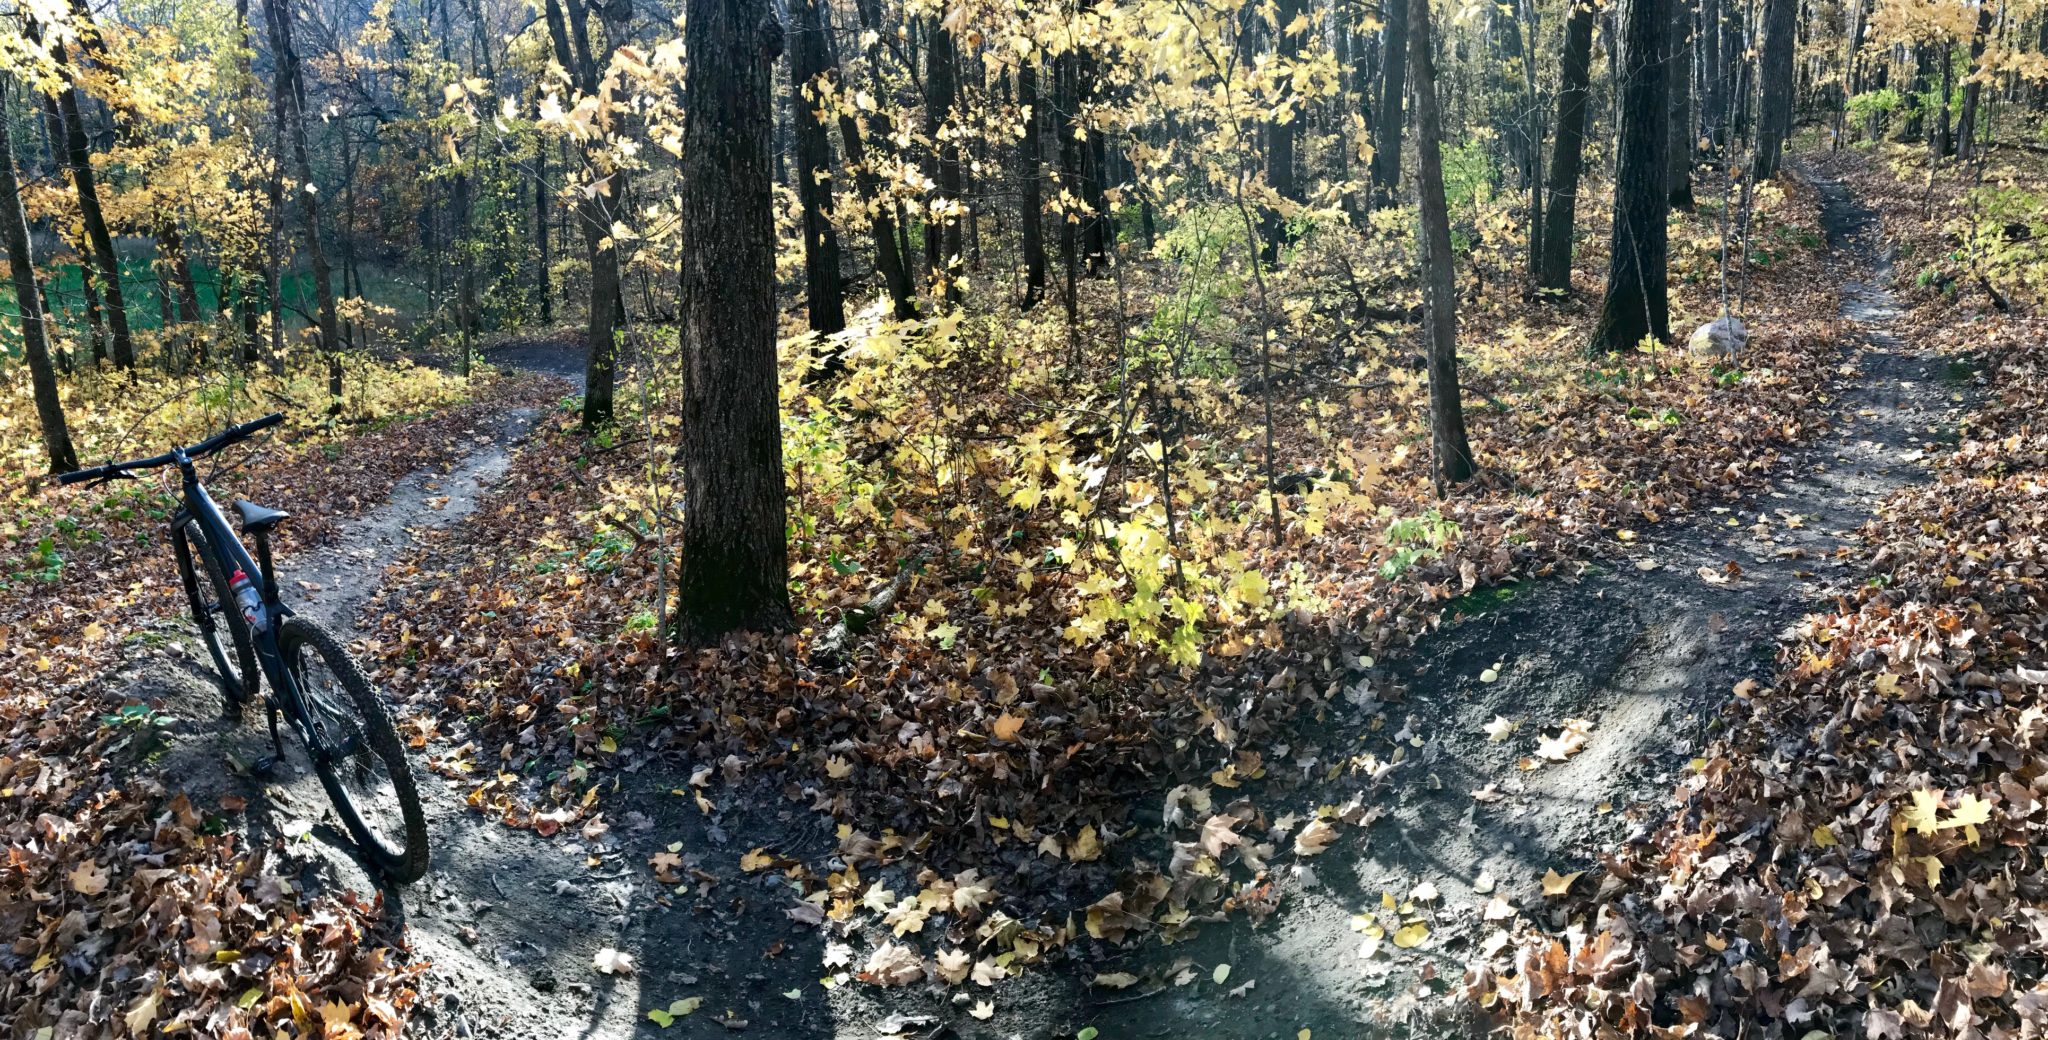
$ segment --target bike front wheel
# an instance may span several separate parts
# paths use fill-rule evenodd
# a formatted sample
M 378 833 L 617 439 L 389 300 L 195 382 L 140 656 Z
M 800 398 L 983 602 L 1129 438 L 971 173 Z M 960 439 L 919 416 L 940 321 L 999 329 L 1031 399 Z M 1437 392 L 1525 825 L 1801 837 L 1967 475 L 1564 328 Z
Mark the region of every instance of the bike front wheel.
M 189 521 L 174 532 L 177 559 L 193 616 L 216 669 L 217 681 L 223 695 L 226 709 L 233 715 L 255 698 L 260 681 L 252 637 L 235 601 L 228 576 L 223 572 L 201 526 Z
M 393 882 L 404 884 L 425 875 L 429 862 L 425 820 L 410 762 L 384 703 L 350 653 L 335 636 L 307 618 L 286 617 L 278 633 L 279 653 L 305 707 L 316 746 L 308 749 L 313 765 L 347 830 L 373 864 Z

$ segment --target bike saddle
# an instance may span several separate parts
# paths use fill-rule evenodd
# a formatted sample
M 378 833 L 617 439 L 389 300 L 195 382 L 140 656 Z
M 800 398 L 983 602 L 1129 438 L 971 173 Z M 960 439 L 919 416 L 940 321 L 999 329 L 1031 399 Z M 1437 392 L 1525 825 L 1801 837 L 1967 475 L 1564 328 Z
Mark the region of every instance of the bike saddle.
M 244 531 L 254 533 L 270 531 L 278 524 L 290 517 L 287 511 L 269 509 L 244 499 L 237 499 L 233 504 L 241 518 Z

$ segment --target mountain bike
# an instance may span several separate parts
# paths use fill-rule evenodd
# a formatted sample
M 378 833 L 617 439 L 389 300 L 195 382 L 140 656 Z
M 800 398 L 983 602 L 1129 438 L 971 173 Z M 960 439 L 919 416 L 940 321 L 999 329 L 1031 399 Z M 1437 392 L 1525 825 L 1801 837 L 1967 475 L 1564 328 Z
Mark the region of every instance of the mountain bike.
M 379 695 L 341 641 L 310 618 L 298 616 L 281 600 L 270 544 L 271 533 L 291 514 L 242 499 L 234 502 L 243 533 L 255 541 L 253 559 L 201 481 L 195 464 L 284 421 L 279 412 L 228 429 L 202 442 L 146 458 L 62 474 L 61 485 L 136 479 L 135 472 L 175 465 L 180 473 L 182 506 L 170 519 L 170 539 L 192 614 L 215 667 L 226 713 L 235 717 L 267 687 L 264 703 L 274 754 L 256 762 L 257 773 L 269 773 L 284 757 L 280 718 L 301 744 L 345 827 L 371 864 L 394 883 L 412 882 L 424 874 L 429 863 L 424 815 L 404 746 Z

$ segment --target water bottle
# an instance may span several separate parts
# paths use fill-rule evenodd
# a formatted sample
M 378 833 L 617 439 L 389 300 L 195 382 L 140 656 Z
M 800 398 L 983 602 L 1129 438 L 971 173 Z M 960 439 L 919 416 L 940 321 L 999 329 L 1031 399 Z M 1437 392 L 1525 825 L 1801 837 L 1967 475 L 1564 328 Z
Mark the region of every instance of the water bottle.
M 252 632 L 262 632 L 265 628 L 265 618 L 260 594 L 254 583 L 242 569 L 237 568 L 230 580 L 230 588 L 239 606 L 241 613 Z

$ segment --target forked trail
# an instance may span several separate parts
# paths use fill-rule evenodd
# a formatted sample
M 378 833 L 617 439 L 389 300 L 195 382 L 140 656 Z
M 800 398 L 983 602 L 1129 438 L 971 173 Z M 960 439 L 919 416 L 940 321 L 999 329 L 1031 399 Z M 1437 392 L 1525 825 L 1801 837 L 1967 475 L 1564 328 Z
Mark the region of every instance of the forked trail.
M 1871 237 L 1874 221 L 1838 184 L 1819 184 L 1853 345 L 1841 362 L 1832 432 L 1785 463 L 1771 491 L 1680 525 L 1666 525 L 1578 575 L 1511 588 L 1497 607 L 1439 631 L 1396 667 L 1403 700 L 1330 721 L 1366 735 L 1373 714 L 1387 712 L 1423 741 L 1398 768 L 1379 822 L 1286 879 L 1282 909 L 1261 928 L 1214 924 L 1189 943 L 1137 951 L 1125 968 L 1163 968 L 1183 957 L 1203 971 L 1227 962 L 1235 999 L 1208 985 L 1110 992 L 1055 970 L 1009 980 L 999 994 L 1012 1022 L 1020 1014 L 1053 1035 L 1093 1025 L 1106 1037 L 1353 1036 L 1368 1021 L 1392 1027 L 1411 1020 L 1419 968 L 1432 962 L 1441 992 L 1489 928 L 1476 909 L 1495 893 L 1532 912 L 1543 904 L 1534 882 L 1548 869 L 1577 870 L 1601 844 L 1648 833 L 1658 801 L 1716 709 L 1740 680 L 1765 678 L 1777 632 L 1853 578 L 1840 553 L 1885 494 L 1925 476 L 1924 462 L 1953 427 L 1969 376 L 1891 336 L 1887 262 Z M 728 789 L 710 821 L 665 794 L 680 781 L 655 768 L 627 779 L 608 830 L 539 836 L 476 815 L 436 776 L 421 777 L 432 828 L 434 870 L 416 886 L 384 893 L 391 920 L 427 967 L 413 1032 L 426 1037 L 623 1037 L 653 1029 L 645 1014 L 685 995 L 704 997 L 702 1016 L 676 1025 L 687 1036 L 739 1029 L 764 1037 L 872 1036 L 879 1022 L 922 1036 L 943 1021 L 964 1036 L 979 1035 L 946 993 L 925 989 L 820 991 L 818 933 L 786 920 L 771 879 L 741 879 L 694 906 L 651 882 L 644 862 L 666 842 L 726 850 L 774 837 L 796 846 L 831 823 L 791 814 L 774 792 Z M 286 835 L 294 881 L 308 888 L 375 889 L 341 834 L 321 821 L 326 802 L 309 771 L 289 765 L 267 780 L 234 771 L 267 749 L 260 725 L 219 722 L 216 695 L 180 619 L 164 621 L 167 647 L 123 676 L 122 693 L 160 699 L 179 721 L 167 761 L 196 800 L 244 795 L 251 841 Z M 539 416 L 521 411 L 479 423 L 472 453 L 446 473 L 419 471 L 399 484 L 388 503 L 343 526 L 337 539 L 286 563 L 286 579 L 301 608 L 353 637 L 362 611 L 405 609 L 374 598 L 383 571 L 417 540 L 452 536 L 457 521 L 475 511 Z M 1427 880 L 1442 893 L 1427 942 L 1411 953 L 1385 946 L 1363 959 L 1353 914 Z M 1584 751 L 1561 764 L 1520 771 L 1541 727 L 1569 717 L 1594 723 Z M 591 959 L 608 946 L 637 951 L 633 972 L 604 976 Z M 1491 742 L 1482 727 L 1498 714 L 1525 724 L 1510 740 Z M 1169 836 L 1141 834 L 1127 840 L 1165 852 Z M 1499 887 L 1482 895 L 1474 881 L 1490 874 Z

